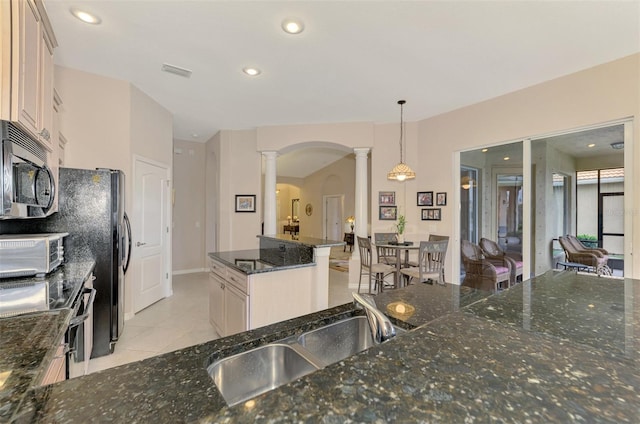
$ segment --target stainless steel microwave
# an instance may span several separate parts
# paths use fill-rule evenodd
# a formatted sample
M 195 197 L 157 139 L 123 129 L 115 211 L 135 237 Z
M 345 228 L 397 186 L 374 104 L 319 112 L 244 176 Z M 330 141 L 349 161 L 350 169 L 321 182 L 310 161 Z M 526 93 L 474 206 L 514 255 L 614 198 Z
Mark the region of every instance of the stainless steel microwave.
M 64 252 L 63 241 L 64 237 L 68 236 L 68 233 L 48 233 L 44 234 L 30 234 L 0 235 L 0 278 L 9 278 L 39 275 L 44 275 L 56 269 L 64 260 Z
M 51 170 L 47 165 L 47 151 L 37 142 L 31 138 L 12 123 L 7 121 L 0 121 L 0 186 L 2 190 L 0 200 L 0 218 L 29 218 L 46 216 L 53 205 L 56 193 L 54 176 Z

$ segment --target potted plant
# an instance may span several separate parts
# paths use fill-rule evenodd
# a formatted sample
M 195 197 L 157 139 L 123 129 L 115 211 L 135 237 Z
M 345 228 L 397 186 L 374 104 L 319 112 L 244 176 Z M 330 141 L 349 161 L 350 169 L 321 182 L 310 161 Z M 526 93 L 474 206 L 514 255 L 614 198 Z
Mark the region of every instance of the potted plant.
M 398 217 L 398 221 L 396 225 L 396 236 L 398 243 L 404 243 L 404 234 L 406 223 L 406 221 L 404 215 L 401 215 Z

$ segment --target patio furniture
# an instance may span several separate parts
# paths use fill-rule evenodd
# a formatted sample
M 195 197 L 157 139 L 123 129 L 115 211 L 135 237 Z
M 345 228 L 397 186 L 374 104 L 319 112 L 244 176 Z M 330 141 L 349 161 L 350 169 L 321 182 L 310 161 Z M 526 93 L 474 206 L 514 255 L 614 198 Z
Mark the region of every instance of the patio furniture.
M 608 255 L 601 251 L 605 249 L 593 249 L 579 248 L 584 247 L 580 242 L 576 243 L 577 239 L 572 236 L 560 236 L 558 240 L 564 251 L 566 258 L 566 262 L 570 262 L 574 263 L 583 264 L 593 268 L 598 275 L 611 275 L 612 272 L 608 265 Z
M 481 248 L 477 245 L 472 243 L 467 240 L 461 240 L 461 254 L 465 272 L 465 277 L 462 283 L 463 286 L 467 286 L 482 290 L 495 292 L 509 287 L 509 283 L 511 275 L 510 263 L 504 259 L 491 259 L 485 258 Z
M 523 267 L 522 255 L 520 253 L 512 252 L 506 252 L 502 249 L 499 246 L 496 242 L 486 238 L 481 238 L 480 242 L 480 246 L 486 258 L 491 259 L 503 259 L 510 263 L 511 267 L 511 276 L 510 285 L 512 285 L 519 281 L 522 281 Z

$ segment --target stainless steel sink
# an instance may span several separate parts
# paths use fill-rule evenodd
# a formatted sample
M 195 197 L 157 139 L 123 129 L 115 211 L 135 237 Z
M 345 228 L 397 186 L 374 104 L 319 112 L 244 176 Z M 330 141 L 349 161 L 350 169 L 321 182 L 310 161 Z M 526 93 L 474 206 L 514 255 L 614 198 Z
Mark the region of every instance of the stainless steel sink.
M 303 347 L 327 365 L 337 362 L 369 348 L 375 344 L 371 332 L 366 316 L 357 316 L 330 324 L 326 326 L 310 331 L 299 336 L 298 341 Z
M 326 366 L 339 361 L 371 347 L 375 344 L 366 316 L 356 316 L 304 333 L 298 337 L 293 336 L 283 340 L 218 360 L 208 367 L 208 371 L 228 405 L 233 406 L 280 386 L 286 384 Z M 398 334 L 405 331 L 396 327 Z
M 209 372 L 228 405 L 234 405 L 297 379 L 318 369 L 316 366 L 290 345 L 276 343 L 264 346 L 216 361 L 209 368 Z

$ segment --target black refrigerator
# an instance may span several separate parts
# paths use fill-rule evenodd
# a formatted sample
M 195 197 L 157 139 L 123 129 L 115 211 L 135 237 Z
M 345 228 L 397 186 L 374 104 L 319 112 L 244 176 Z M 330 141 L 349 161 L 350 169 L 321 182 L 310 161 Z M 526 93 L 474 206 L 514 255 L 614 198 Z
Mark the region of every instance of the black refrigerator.
M 69 236 L 65 238 L 65 262 L 95 260 L 95 265 L 93 286 L 97 291 L 93 308 L 93 332 L 94 336 L 92 358 L 108 355 L 112 353 L 124 326 L 124 278 L 130 255 L 131 232 L 129 223 L 124 207 L 124 198 L 125 177 L 122 171 L 106 169 L 88 170 L 82 169 L 60 168 L 58 191 L 59 207 L 57 212 L 46 218 L 36 219 L 0 221 L 0 233 L 23 233 L 68 232 Z
M 112 353 L 116 342 L 121 334 L 124 326 L 124 274 L 128 265 L 131 239 L 130 226 L 125 210 L 125 176 L 122 171 L 106 169 L 89 170 L 66 168 L 60 168 L 59 179 L 59 212 L 49 217 L 50 225 L 70 233 L 65 242 L 65 254 L 68 260 L 81 260 L 92 259 L 96 261 L 94 287 L 97 291 L 94 303 L 94 336 L 92 358 L 103 356 Z

